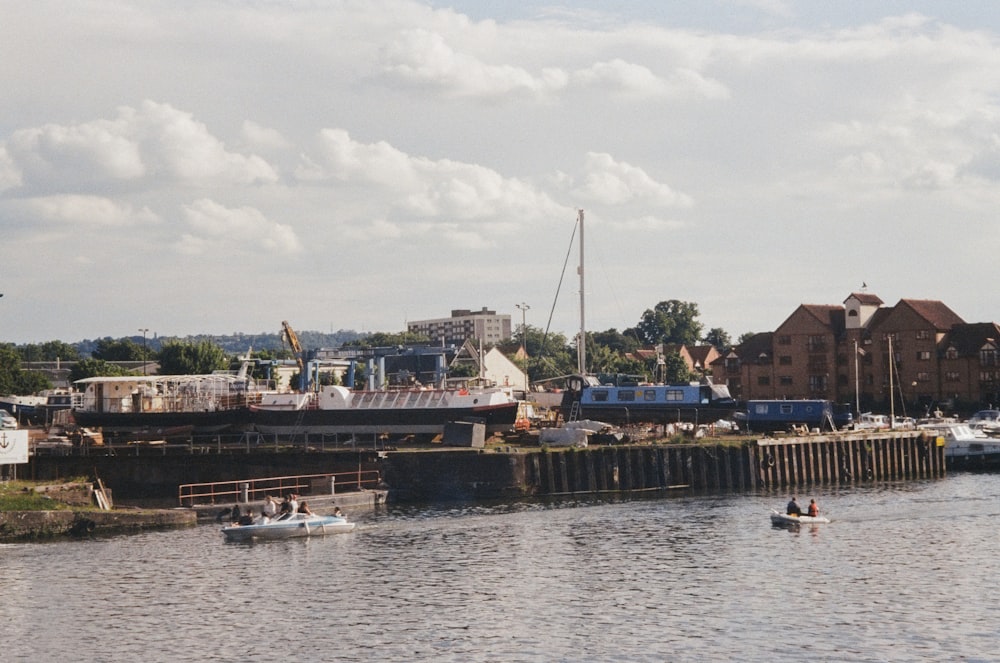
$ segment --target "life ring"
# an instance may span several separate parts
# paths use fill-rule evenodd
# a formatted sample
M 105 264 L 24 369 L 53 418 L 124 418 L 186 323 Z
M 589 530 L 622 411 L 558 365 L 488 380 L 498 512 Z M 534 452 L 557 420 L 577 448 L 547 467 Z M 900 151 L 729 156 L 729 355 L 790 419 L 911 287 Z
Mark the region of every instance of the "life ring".
M 775 466 L 775 460 L 773 454 L 769 453 L 764 457 L 760 461 L 762 467 L 770 468 Z

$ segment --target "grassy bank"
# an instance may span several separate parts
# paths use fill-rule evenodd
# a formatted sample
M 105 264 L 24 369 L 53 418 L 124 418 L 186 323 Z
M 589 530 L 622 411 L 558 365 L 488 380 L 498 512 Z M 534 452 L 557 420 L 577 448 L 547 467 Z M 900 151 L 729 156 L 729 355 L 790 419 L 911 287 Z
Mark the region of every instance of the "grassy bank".
M 97 509 L 90 503 L 89 490 L 89 482 L 83 479 L 75 479 L 55 486 L 41 482 L 13 481 L 0 483 L 0 511 L 37 511 L 82 510 Z

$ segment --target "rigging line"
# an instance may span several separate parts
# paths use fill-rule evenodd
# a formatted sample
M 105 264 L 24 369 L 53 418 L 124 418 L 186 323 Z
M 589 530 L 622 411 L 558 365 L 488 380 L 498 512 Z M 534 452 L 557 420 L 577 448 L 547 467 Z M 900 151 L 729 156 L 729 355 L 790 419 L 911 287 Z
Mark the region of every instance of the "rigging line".
M 624 323 L 625 314 L 623 310 L 621 301 L 617 294 L 615 287 L 607 271 L 607 263 L 603 259 L 603 255 L 600 251 L 600 246 L 598 243 L 597 257 L 597 261 L 601 269 L 601 273 L 605 278 L 606 284 L 612 296 L 614 302 L 619 313 L 619 318 L 623 325 L 623 331 L 628 328 Z
M 553 301 L 543 338 L 543 344 L 550 330 L 552 319 L 565 274 L 565 271 L 571 254 L 577 228 L 579 224 L 579 218 L 574 225 L 573 233 L 572 233 L 563 267 L 557 287 L 556 294 Z

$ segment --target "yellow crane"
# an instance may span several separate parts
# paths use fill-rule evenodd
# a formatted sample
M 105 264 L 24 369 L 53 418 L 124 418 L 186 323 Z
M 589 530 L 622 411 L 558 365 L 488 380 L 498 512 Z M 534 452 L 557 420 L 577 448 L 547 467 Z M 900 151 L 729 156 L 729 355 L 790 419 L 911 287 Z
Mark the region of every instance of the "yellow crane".
M 296 334 L 287 321 L 282 321 L 283 335 L 291 347 L 293 353 L 301 374 L 305 370 L 303 358 L 303 351 Z

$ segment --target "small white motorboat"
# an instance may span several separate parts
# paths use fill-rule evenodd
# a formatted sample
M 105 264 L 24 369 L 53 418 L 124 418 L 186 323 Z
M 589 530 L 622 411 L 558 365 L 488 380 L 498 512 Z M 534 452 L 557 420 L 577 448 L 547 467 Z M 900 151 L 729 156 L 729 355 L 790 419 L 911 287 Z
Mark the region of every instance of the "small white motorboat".
M 794 515 L 782 513 L 772 509 L 771 516 L 771 521 L 773 525 L 789 525 L 812 524 L 823 524 L 831 522 L 828 518 L 822 516 Z
M 331 516 L 299 513 L 282 515 L 264 522 L 256 519 L 253 524 L 242 525 L 236 524 L 224 527 L 222 532 L 228 541 L 271 540 L 315 536 L 353 531 L 356 523 L 348 522 L 343 516 Z

